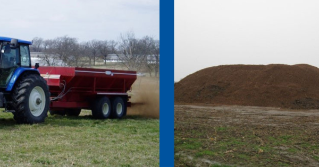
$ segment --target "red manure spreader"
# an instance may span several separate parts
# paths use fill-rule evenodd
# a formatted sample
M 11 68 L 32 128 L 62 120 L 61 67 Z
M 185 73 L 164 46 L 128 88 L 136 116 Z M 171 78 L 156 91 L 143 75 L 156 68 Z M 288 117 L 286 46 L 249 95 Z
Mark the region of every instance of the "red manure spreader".
M 100 119 L 113 118 L 121 118 L 126 115 L 127 107 L 131 106 L 127 92 L 130 90 L 132 85 L 136 79 L 137 73 L 134 71 L 112 70 L 108 69 L 81 68 L 75 67 L 49 67 L 45 66 L 38 68 L 40 74 L 47 82 L 50 94 L 50 113 L 63 115 L 78 116 L 82 109 L 87 109 L 92 110 L 92 115 L 96 118 Z

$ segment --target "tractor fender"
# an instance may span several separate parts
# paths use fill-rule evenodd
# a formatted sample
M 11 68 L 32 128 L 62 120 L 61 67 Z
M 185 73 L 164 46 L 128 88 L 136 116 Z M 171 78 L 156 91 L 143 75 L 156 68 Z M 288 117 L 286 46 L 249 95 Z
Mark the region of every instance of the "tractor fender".
M 35 73 L 40 75 L 39 71 L 37 69 L 29 68 L 18 67 L 14 72 L 7 86 L 6 91 L 10 91 L 12 90 L 14 86 L 16 81 L 18 80 L 21 75 L 22 74 L 26 72 Z

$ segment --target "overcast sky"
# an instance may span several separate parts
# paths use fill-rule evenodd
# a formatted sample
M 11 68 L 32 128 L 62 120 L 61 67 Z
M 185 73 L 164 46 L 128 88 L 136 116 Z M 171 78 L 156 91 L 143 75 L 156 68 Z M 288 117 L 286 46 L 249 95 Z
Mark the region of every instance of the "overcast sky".
M 178 81 L 186 76 L 199 70 L 208 67 L 226 64 L 295 64 L 305 63 L 319 67 L 319 1 L 313 0 L 301 1 L 303 0 L 197 0 L 175 0 L 175 76 L 174 80 Z
M 0 10 L 2 15 L 1 19 L 0 36 L 13 37 L 27 40 L 31 40 L 35 37 L 41 37 L 45 39 L 51 39 L 57 37 L 66 35 L 77 38 L 80 41 L 85 41 L 93 39 L 106 40 L 117 40 L 121 33 L 126 33 L 129 31 L 133 31 L 136 37 L 140 38 L 147 35 L 159 40 L 159 0 L 73 0 L 47 0 L 43 1 L 37 0 L 20 0 L 8 1 L 0 0 L 1 6 Z

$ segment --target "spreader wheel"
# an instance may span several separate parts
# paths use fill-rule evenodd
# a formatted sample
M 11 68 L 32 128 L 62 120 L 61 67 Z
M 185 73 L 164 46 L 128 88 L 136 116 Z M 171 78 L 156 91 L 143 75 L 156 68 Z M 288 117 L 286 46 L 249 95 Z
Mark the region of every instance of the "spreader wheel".
M 117 97 L 113 100 L 112 107 L 112 118 L 121 118 L 125 116 L 127 111 L 126 101 L 124 101 L 122 97 Z
M 49 92 L 48 87 L 45 80 L 41 76 L 37 74 L 24 74 L 17 82 L 12 92 L 13 106 L 15 110 L 14 115 L 14 119 L 19 123 L 23 123 L 30 124 L 44 122 L 46 116 L 49 108 L 49 103 L 50 101 L 49 96 Z
M 111 113 L 111 103 L 108 97 L 104 96 L 106 97 L 102 97 L 95 102 L 94 103 L 92 107 L 92 113 L 93 117 L 97 118 L 98 119 L 105 119 L 110 117 Z

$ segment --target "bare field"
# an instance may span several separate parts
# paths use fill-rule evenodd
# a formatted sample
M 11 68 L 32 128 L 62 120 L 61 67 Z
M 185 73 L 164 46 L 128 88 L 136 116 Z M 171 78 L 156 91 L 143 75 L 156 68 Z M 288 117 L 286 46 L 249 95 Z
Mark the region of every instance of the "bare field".
M 189 105 L 175 105 L 175 166 L 274 166 L 319 166 L 319 110 L 292 110 L 264 107 L 236 106 L 211 106 Z

